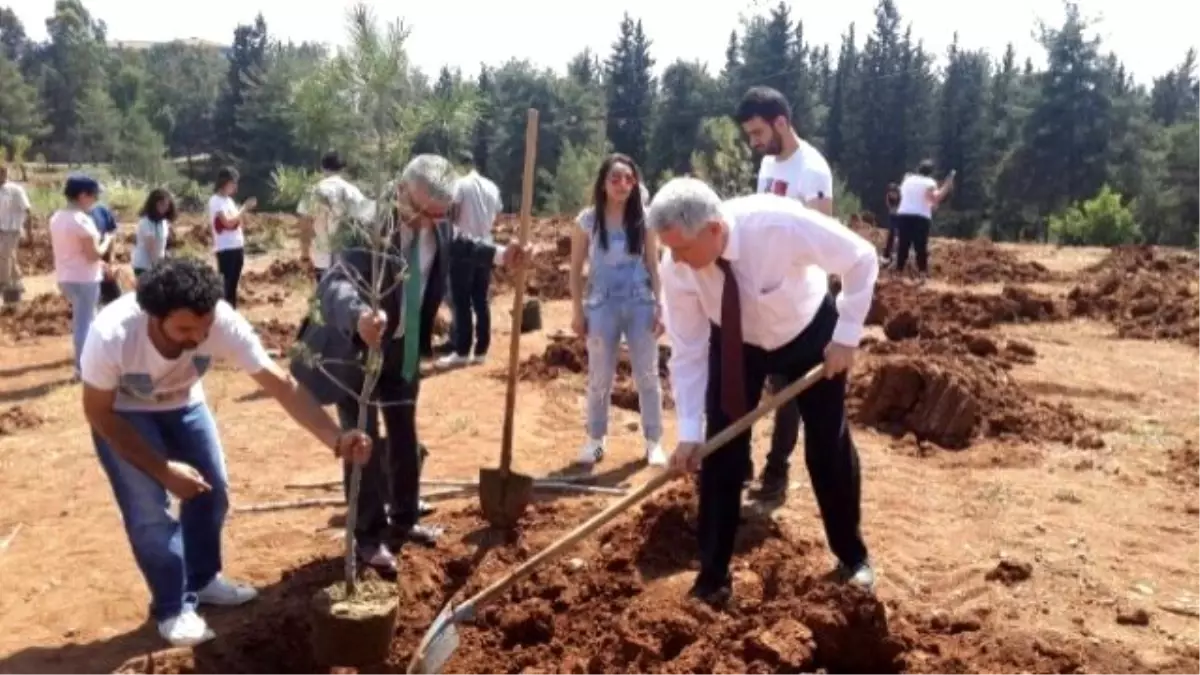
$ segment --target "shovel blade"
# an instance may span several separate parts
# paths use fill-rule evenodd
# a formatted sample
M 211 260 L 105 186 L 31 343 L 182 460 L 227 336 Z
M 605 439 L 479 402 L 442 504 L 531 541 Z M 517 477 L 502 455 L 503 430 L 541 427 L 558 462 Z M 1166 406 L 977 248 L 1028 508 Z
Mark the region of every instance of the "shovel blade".
M 486 520 L 495 527 L 508 529 L 514 527 L 519 521 L 532 498 L 534 483 L 532 477 L 498 469 L 481 469 L 480 473 L 479 490 L 482 510 Z
M 446 604 L 425 634 L 409 665 L 407 673 L 436 674 L 441 673 L 444 666 L 459 645 L 460 639 L 454 615 L 454 609 L 451 604 Z

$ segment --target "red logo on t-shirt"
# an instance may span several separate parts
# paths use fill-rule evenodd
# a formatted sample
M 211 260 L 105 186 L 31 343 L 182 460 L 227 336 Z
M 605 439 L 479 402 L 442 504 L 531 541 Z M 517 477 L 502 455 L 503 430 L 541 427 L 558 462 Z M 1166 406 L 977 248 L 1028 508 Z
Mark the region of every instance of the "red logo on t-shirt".
M 789 185 L 788 181 L 773 180 L 769 190 L 774 194 L 780 196 L 787 196 L 787 192 Z

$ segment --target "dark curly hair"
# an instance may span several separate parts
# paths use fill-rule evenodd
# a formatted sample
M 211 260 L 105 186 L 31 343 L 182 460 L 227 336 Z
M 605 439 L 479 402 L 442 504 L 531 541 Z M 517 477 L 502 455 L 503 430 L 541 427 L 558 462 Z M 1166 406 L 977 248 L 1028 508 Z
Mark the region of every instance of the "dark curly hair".
M 177 213 L 174 199 L 170 192 L 165 188 L 156 188 L 149 193 L 139 215 L 155 222 L 160 222 L 163 220 L 173 223 L 175 222 Z M 162 200 L 166 200 L 168 205 L 166 214 L 158 214 L 157 204 Z
M 216 271 L 203 261 L 188 256 L 163 259 L 138 277 L 136 298 L 139 305 L 146 313 L 156 318 L 163 319 L 173 312 L 186 309 L 198 315 L 205 315 L 214 311 L 217 305 L 224 297 L 223 280 Z

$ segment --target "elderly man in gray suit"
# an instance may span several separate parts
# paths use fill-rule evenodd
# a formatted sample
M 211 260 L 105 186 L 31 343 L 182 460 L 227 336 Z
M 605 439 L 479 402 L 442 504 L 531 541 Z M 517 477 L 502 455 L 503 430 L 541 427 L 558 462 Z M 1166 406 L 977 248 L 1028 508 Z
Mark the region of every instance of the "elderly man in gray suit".
M 367 433 L 379 442 L 376 408 L 382 413 L 388 451 L 373 453 L 373 459 L 365 466 L 360 489 L 356 538 L 360 560 L 386 577 L 396 576 L 396 559 L 389 547 L 389 529 L 396 539 L 433 544 L 441 531 L 420 524 L 419 479 L 423 459 L 414 422 L 421 381 L 418 365 L 421 352 L 428 348 L 433 320 L 446 290 L 444 268 L 450 255 L 469 255 L 514 268 L 529 258 L 519 246 L 499 246 L 468 239 L 448 240 L 435 226 L 451 206 L 456 175 L 450 162 L 437 155 L 418 155 L 404 168 L 396 187 L 394 236 L 378 265 L 371 264 L 377 253 L 362 243 L 342 238 L 334 252 L 334 263 L 316 289 L 319 320 L 306 320 L 299 337 L 306 353 L 292 360 L 291 373 L 324 404 L 335 404 L 344 429 L 358 425 L 359 403 L 350 393 L 361 391 L 367 347 L 382 346 L 383 370 L 373 395 L 379 403 L 368 415 Z M 381 267 L 389 291 L 375 311 L 355 279 L 371 282 L 373 267 Z M 392 282 L 406 266 L 410 273 L 399 286 Z

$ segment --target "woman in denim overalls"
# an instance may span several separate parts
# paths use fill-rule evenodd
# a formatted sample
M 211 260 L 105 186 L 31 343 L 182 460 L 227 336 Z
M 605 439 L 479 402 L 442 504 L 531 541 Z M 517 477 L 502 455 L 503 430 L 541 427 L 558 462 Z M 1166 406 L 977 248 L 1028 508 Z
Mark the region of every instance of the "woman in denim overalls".
M 660 443 L 662 432 L 662 407 L 658 365 L 657 337 L 663 333 L 659 308 L 658 247 L 656 237 L 645 228 L 643 198 L 638 167 L 628 156 L 613 153 L 601 165 L 593 188 L 593 205 L 578 216 L 579 227 L 572 236 L 571 287 L 574 306 L 573 329 L 580 336 L 586 335 L 588 352 L 587 439 L 577 461 L 590 466 L 603 458 L 609 405 L 622 334 L 628 346 L 634 379 L 638 390 L 647 462 L 654 466 L 666 466 L 666 458 Z M 583 266 L 586 258 L 589 270 L 586 291 L 583 280 Z

